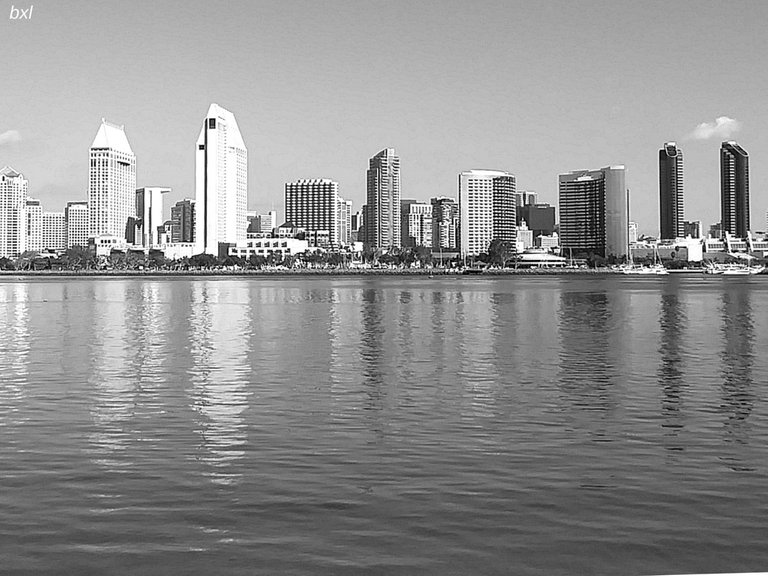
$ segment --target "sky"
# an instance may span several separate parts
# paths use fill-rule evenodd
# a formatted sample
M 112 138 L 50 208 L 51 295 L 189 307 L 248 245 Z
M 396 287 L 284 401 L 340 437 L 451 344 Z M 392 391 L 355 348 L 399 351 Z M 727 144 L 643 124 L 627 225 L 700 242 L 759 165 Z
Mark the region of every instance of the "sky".
M 176 200 L 194 196 L 194 145 L 210 102 L 234 112 L 249 152 L 249 210 L 284 212 L 284 183 L 301 178 L 330 178 L 339 182 L 341 195 L 357 209 L 364 203 L 367 159 L 386 147 L 394 147 L 401 159 L 402 197 L 426 201 L 436 195 L 456 196 L 458 172 L 481 167 L 515 173 L 518 189 L 536 190 L 541 201 L 556 204 L 558 173 L 625 164 L 633 219 L 643 234 L 658 234 L 658 151 L 666 141 L 676 141 L 685 155 L 685 219 L 719 222 L 719 147 L 722 140 L 737 140 L 750 154 L 751 228 L 765 231 L 768 206 L 768 80 L 764 60 L 768 52 L 768 2 L 645 1 L 386 1 L 126 1 L 0 0 L 0 51 L 4 59 L 0 106 L 0 166 L 11 165 L 29 180 L 29 196 L 40 198 L 45 210 L 61 211 L 67 201 L 87 199 L 88 150 L 103 118 L 123 126 L 137 158 L 137 186 L 170 186 L 165 213 Z M 32 6 L 31 18 L 11 19 L 12 9 Z

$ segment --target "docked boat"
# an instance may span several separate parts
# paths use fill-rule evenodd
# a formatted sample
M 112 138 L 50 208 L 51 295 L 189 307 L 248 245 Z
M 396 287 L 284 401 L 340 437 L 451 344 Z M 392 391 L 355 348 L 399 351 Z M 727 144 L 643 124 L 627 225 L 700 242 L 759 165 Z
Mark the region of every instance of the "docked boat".
M 764 270 L 766 266 L 750 266 L 745 264 L 727 263 L 729 264 L 719 263 L 710 263 L 705 266 L 705 272 L 709 274 L 729 276 L 743 276 L 761 274 Z

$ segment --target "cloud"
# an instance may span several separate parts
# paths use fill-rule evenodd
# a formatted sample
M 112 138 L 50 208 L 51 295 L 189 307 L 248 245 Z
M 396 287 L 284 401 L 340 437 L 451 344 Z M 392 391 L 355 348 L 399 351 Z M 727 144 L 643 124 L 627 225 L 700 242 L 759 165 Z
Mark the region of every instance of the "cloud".
M 717 117 L 714 122 L 705 122 L 698 125 L 691 134 L 689 138 L 700 140 L 706 140 L 712 138 L 727 138 L 740 130 L 741 126 L 740 122 L 732 118 L 725 116 Z
M 0 134 L 0 146 L 15 143 L 20 141 L 21 139 L 20 133 L 16 130 L 8 130 Z

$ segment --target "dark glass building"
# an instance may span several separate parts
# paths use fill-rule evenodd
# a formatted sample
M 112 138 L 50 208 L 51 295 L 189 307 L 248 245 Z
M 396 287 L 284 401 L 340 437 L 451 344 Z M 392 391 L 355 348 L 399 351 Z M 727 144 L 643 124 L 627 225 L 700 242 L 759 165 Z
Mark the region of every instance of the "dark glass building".
M 628 255 L 628 195 L 625 184 L 625 169 L 623 165 L 618 165 L 595 170 L 576 171 L 559 175 L 559 196 L 560 218 L 559 230 L 561 247 L 565 254 L 574 257 L 585 257 L 592 254 L 604 257 L 614 256 L 620 258 Z
M 659 152 L 659 180 L 660 202 L 660 239 L 670 239 L 681 238 L 685 236 L 684 217 L 683 171 L 683 157 L 682 150 L 678 148 L 675 142 L 667 142 Z
M 745 238 L 750 228 L 749 170 L 749 160 L 748 153 L 734 141 L 722 142 L 720 154 L 721 190 L 721 214 L 722 238 L 727 233 L 740 238 Z

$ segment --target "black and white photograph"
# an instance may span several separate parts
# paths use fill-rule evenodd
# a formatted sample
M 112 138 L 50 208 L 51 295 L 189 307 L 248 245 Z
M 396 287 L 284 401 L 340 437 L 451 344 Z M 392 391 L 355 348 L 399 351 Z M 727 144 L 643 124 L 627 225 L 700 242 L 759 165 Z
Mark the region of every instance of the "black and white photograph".
M 0 575 L 396 575 L 637 576 L 768 574 L 768 1 L 752 0 L 0 0 Z

